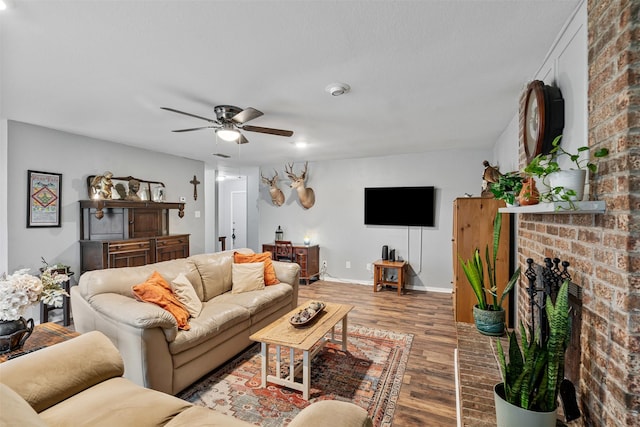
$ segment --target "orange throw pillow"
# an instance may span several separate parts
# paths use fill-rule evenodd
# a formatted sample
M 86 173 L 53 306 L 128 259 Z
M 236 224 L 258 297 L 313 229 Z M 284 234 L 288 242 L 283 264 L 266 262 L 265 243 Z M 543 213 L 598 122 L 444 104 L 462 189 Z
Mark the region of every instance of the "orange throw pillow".
M 146 282 L 133 286 L 132 289 L 135 298 L 141 301 L 148 302 L 155 304 L 169 312 L 174 316 L 178 324 L 178 329 L 189 330 L 190 326 L 188 322 L 189 314 L 188 310 L 183 306 L 174 294 L 168 282 L 155 270 L 154 273 L 148 278 Z
M 266 286 L 278 284 L 281 282 L 277 278 L 272 262 L 271 252 L 267 252 L 252 254 L 243 254 L 238 252 L 234 252 L 234 263 L 249 263 L 264 262 L 264 281 Z

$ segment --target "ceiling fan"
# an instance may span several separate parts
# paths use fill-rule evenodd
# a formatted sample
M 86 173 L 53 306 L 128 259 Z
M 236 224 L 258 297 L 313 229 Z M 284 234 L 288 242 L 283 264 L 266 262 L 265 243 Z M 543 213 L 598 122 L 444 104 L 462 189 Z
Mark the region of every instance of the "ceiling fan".
M 220 105 L 213 108 L 217 119 L 212 119 L 166 107 L 161 107 L 162 109 L 208 121 L 210 125 L 201 127 L 175 130 L 172 132 L 186 132 L 204 129 L 215 129 L 216 134 L 222 139 L 226 141 L 234 141 L 241 145 L 249 142 L 240 131 L 241 130 L 256 132 L 289 137 L 293 135 L 293 131 L 262 127 L 247 125 L 245 123 L 263 115 L 261 111 L 251 107 L 244 109 L 238 107 L 227 105 Z

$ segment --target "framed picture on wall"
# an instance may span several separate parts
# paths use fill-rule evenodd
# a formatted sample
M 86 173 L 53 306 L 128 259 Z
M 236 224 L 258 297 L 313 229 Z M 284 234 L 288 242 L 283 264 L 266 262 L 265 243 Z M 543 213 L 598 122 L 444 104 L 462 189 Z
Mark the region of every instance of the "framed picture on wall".
M 61 186 L 62 174 L 28 170 L 28 189 L 27 212 L 27 228 L 50 227 L 61 227 Z

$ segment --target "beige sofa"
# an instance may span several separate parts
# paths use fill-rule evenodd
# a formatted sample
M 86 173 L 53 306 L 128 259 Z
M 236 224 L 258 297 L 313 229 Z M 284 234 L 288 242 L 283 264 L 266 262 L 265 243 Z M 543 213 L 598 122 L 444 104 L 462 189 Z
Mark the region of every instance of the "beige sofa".
M 124 359 L 125 377 L 142 386 L 171 394 L 176 394 L 250 345 L 250 335 L 297 307 L 300 268 L 297 264 L 273 261 L 275 272 L 281 283 L 250 292 L 232 293 L 232 274 L 233 250 L 210 254 L 200 254 L 186 258 L 141 266 L 89 271 L 80 276 L 78 286 L 71 288 L 71 302 L 75 327 L 78 332 L 100 331 L 110 338 Z M 183 272 L 193 286 L 198 297 L 203 303 L 202 311 L 197 317 L 189 319 L 190 330 L 179 330 L 176 320 L 169 312 L 152 303 L 138 301 L 133 297 L 132 286 L 144 282 L 156 270 L 169 282 Z M 237 249 L 239 253 L 254 253 L 249 249 Z
M 24 355 L 0 364 L 0 425 L 11 427 L 55 427 L 59 426 L 90 427 L 115 426 L 126 427 L 163 426 L 171 427 L 190 426 L 248 427 L 252 425 L 210 409 L 194 405 L 171 395 L 141 387 L 122 377 L 124 370 L 123 362 L 117 350 L 106 336 L 96 331 L 84 334 L 62 343 Z M 333 427 L 371 427 L 371 421 L 365 410 L 351 403 L 335 401 L 322 401 L 313 404 L 302 410 L 288 426 L 293 427 L 316 427 L 329 425 Z

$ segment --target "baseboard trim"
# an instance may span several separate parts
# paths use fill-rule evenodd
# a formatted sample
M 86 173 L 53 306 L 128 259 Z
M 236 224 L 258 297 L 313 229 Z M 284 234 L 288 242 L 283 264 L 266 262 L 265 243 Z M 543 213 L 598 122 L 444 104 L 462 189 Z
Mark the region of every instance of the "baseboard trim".
M 320 280 L 342 283 L 349 283 L 367 286 L 373 286 L 372 280 L 367 280 L 345 279 L 341 278 L 329 277 L 326 275 L 321 275 Z M 437 287 L 423 287 L 407 286 L 406 289 L 419 291 L 434 292 L 450 294 L 452 293 L 452 289 L 443 288 Z

